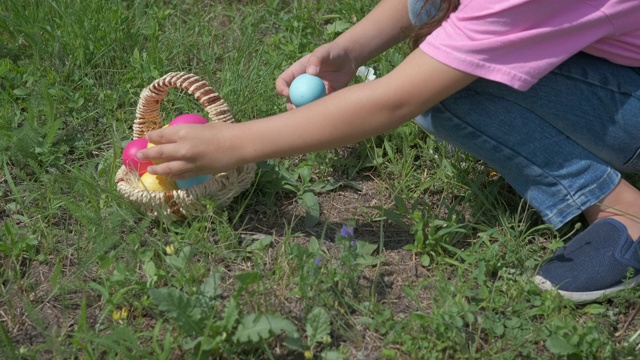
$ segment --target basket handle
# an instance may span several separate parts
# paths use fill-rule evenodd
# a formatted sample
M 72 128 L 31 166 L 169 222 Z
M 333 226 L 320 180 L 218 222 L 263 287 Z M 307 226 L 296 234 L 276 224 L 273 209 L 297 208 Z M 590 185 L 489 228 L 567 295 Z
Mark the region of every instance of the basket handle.
M 160 112 L 160 106 L 163 100 L 167 95 L 170 88 L 175 87 L 184 90 L 193 96 L 202 105 L 212 121 L 230 122 L 234 121 L 230 108 L 217 92 L 210 87 L 207 82 L 195 75 L 183 72 L 173 72 L 165 75 L 152 83 L 142 91 L 140 97 L 136 111 L 136 117 L 133 127 L 133 138 L 136 139 L 143 137 L 150 131 L 158 129 L 162 126 L 162 116 Z

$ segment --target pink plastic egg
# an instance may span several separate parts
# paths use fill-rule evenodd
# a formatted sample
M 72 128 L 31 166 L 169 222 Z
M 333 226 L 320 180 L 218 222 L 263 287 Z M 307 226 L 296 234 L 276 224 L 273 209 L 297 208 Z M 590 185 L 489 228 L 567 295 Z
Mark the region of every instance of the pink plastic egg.
M 154 163 L 148 160 L 138 160 L 136 156 L 139 151 L 147 148 L 148 142 L 145 138 L 139 138 L 128 143 L 123 150 L 122 156 L 122 160 L 125 166 L 130 169 L 138 172 L 139 175 L 142 175 L 147 172 L 147 168 Z
M 169 126 L 173 126 L 187 124 L 204 124 L 209 123 L 207 119 L 198 114 L 184 114 L 179 116 L 178 116 L 172 120 L 169 124 Z

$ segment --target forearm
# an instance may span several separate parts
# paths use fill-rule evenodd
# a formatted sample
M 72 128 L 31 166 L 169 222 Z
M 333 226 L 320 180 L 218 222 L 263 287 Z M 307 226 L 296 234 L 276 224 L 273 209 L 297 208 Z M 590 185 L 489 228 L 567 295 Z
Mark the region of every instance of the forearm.
M 243 148 L 237 153 L 242 156 L 241 162 L 256 162 L 268 159 L 290 156 L 345 146 L 384 132 L 394 127 L 393 124 L 401 122 L 402 115 L 389 114 L 388 107 L 378 103 L 376 107 L 371 107 L 375 99 L 370 96 L 376 91 L 376 87 L 372 82 L 348 87 L 297 109 L 266 118 L 239 124 L 237 133 L 242 140 L 236 143 Z
M 359 22 L 333 41 L 336 42 L 347 48 L 351 56 L 354 60 L 356 67 L 362 65 L 374 57 L 380 54 L 394 45 L 408 38 L 411 33 L 412 25 L 409 17 L 408 10 L 407 0 L 381 0 L 377 6 Z

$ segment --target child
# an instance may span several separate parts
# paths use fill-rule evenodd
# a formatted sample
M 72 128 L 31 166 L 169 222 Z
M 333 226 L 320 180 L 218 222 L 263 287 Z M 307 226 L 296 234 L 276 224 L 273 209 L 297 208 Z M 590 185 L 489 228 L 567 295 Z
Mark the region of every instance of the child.
M 218 173 L 246 163 L 345 146 L 388 131 L 414 118 L 425 130 L 481 158 L 498 171 L 555 229 L 581 213 L 592 224 L 541 266 L 534 280 L 543 290 L 557 289 L 563 296 L 577 302 L 587 302 L 640 281 L 640 255 L 637 240 L 640 236 L 640 191 L 621 178 L 620 172 L 640 173 L 640 21 L 640 1 L 630 0 L 502 0 L 434 0 L 382 0 L 367 16 L 342 35 L 297 61 L 276 80 L 276 90 L 286 97 L 293 78 L 305 72 L 322 77 L 330 95 L 297 109 L 287 103 L 288 112 L 258 120 L 232 124 L 213 123 L 202 126 L 182 126 L 150 132 L 147 138 L 158 146 L 139 152 L 142 159 L 161 158 L 167 162 L 149 168 L 149 172 L 182 179 L 205 173 Z M 412 35 L 417 46 L 395 70 L 377 80 L 346 87 L 359 66 Z

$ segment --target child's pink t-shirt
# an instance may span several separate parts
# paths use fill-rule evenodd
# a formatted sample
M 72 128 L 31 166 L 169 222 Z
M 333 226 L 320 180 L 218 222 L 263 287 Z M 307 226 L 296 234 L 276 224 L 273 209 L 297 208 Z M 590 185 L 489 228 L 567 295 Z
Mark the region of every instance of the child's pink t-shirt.
M 462 0 L 459 9 L 454 13 L 419 46 L 425 53 L 454 68 L 484 78 L 504 83 L 520 90 L 527 90 L 543 76 L 571 56 L 581 51 L 627 66 L 640 67 L 640 0 Z

